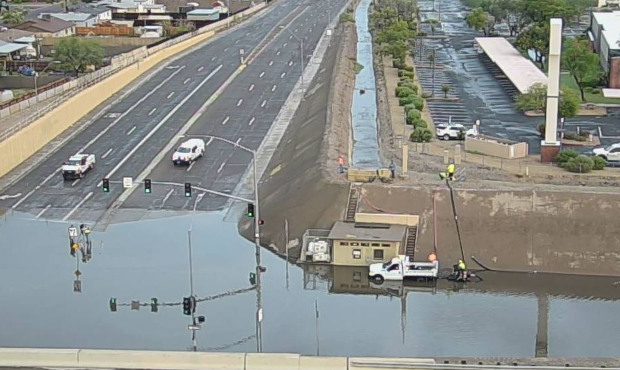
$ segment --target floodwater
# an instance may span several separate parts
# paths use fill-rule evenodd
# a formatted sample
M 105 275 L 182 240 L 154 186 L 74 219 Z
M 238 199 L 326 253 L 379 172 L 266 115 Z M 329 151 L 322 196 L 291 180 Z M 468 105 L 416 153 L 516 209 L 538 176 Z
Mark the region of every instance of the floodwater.
M 383 356 L 534 356 L 537 332 L 548 336 L 548 355 L 552 357 L 620 356 L 620 303 L 620 288 L 609 279 L 527 276 L 485 275 L 485 281 L 463 287 L 441 282 L 436 287 L 391 285 L 371 286 L 359 270 L 346 268 L 333 271 L 335 277 L 323 279 L 330 271 L 303 272 L 263 249 L 261 258 L 267 270 L 262 276 L 262 346 L 264 352 L 292 352 L 315 355 L 318 347 L 320 355 Z M 197 214 L 193 216 L 168 217 L 113 225 L 105 232 L 92 232 L 93 257 L 87 264 L 80 263 L 82 293 L 73 292 L 77 259 L 69 256 L 68 223 L 37 221 L 28 214 L 8 214 L 0 218 L 0 346 L 172 350 L 188 350 L 191 345 L 188 316 L 183 315 L 181 306 L 162 306 L 153 314 L 148 306 L 136 311 L 119 304 L 134 301 L 147 302 L 154 297 L 161 303 L 179 302 L 189 294 L 189 281 L 187 231 L 192 223 L 194 292 L 200 298 L 250 287 L 249 273 L 255 269 L 254 246 L 237 234 L 236 224 L 222 222 L 223 213 Z M 251 291 L 199 303 L 197 314 L 206 316 L 206 323 L 198 333 L 197 343 L 200 350 L 256 352 L 257 292 Z M 549 311 L 540 330 L 539 305 Z M 114 296 L 119 305 L 117 312 L 110 312 L 109 301 Z M 319 319 L 315 320 L 315 301 L 319 311 Z
M 372 39 L 369 30 L 369 21 L 368 8 L 373 0 L 362 0 L 356 9 L 355 18 L 358 39 L 357 46 L 357 62 L 364 68 L 356 75 L 355 88 L 351 110 L 352 115 L 353 153 L 352 163 L 354 167 L 375 169 L 381 167 L 378 142 L 377 115 L 375 79 L 373 64 Z

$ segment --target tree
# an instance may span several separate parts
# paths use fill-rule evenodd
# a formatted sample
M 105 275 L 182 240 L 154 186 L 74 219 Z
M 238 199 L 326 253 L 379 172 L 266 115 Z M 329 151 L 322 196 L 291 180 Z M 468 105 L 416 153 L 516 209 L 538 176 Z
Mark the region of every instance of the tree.
M 598 82 L 602 75 L 602 71 L 598 55 L 590 51 L 589 41 L 585 40 L 574 40 L 568 39 L 565 44 L 565 49 L 562 55 L 562 65 L 564 69 L 568 70 L 575 81 L 580 91 L 582 101 L 586 101 L 584 92 L 584 88 L 588 85 L 594 84 Z
M 549 44 L 549 23 L 544 23 L 540 24 L 535 24 L 518 35 L 515 45 L 523 50 L 533 50 L 535 55 L 535 61 L 539 63 L 542 69 L 544 69 L 544 56 L 548 54 Z
M 434 34 L 436 27 L 436 25 L 440 23 L 437 19 L 429 19 L 428 22 L 430 25 L 431 29 L 431 33 Z
M 486 18 L 485 11 L 481 8 L 476 8 L 466 16 L 466 22 L 469 27 L 475 30 L 484 30 L 486 23 Z
M 547 87 L 542 84 L 538 83 L 533 85 L 529 88 L 528 93 L 520 95 L 517 99 L 516 106 L 518 110 L 525 111 L 537 110 L 545 112 L 546 107 L 547 91 Z M 560 116 L 567 118 L 575 116 L 580 106 L 579 99 L 576 93 L 571 88 L 562 88 L 558 112 Z
M 25 22 L 25 11 L 24 11 L 20 8 L 12 10 L 6 11 L 2 13 L 2 20 L 4 24 L 12 26 L 18 25 Z
M 101 65 L 104 54 L 103 49 L 100 45 L 88 40 L 76 37 L 67 37 L 61 39 L 55 47 L 56 53 L 56 59 L 61 62 L 61 67 L 67 70 L 73 71 L 77 77 L 80 72 L 84 72 L 88 66 L 93 65 L 97 67 Z
M 443 85 L 442 85 L 441 89 L 444 94 L 444 97 L 447 98 L 447 94 L 449 93 L 452 88 L 451 85 L 445 84 Z

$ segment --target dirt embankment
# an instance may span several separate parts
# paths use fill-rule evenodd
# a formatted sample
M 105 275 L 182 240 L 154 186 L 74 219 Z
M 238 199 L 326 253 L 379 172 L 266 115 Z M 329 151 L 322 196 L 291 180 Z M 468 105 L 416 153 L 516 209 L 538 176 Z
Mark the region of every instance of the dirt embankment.
M 301 104 L 270 163 L 260 184 L 261 206 L 261 217 L 266 223 L 261 229 L 261 237 L 265 244 L 278 253 L 285 254 L 285 220 L 289 221 L 289 246 L 297 245 L 307 228 L 331 228 L 334 220 L 342 218 L 348 195 L 349 184 L 336 175 L 338 156 L 343 155 L 347 158 L 349 149 L 348 142 L 350 123 L 350 110 L 355 74 L 355 59 L 356 45 L 354 25 L 347 23 L 338 26 L 332 37 L 331 45 L 326 54 L 317 76 L 309 87 L 305 101 Z M 249 239 L 253 237 L 253 227 L 249 220 L 243 220 L 239 227 L 243 236 Z M 299 255 L 298 248 L 294 247 L 289 250 L 291 256 Z

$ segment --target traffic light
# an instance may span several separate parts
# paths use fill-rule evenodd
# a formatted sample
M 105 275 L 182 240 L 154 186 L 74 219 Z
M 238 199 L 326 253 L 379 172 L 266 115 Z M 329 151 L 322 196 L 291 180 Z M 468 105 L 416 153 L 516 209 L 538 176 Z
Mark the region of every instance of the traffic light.
M 116 298 L 110 298 L 109 305 L 110 305 L 110 309 L 112 312 L 116 312 L 117 311 L 117 307 Z
M 104 193 L 108 193 L 110 190 L 110 186 L 108 177 L 103 179 L 103 184 L 102 188 Z
M 150 194 L 151 192 L 151 180 L 149 179 L 145 179 L 144 184 L 144 191 L 146 194 Z
M 249 277 L 250 284 L 253 286 L 256 285 L 256 274 L 254 272 L 250 272 Z
M 185 183 L 185 197 L 191 197 L 192 190 L 191 183 Z
M 151 304 L 150 302 L 151 308 L 151 312 L 158 312 L 158 299 L 156 298 L 151 298 Z
M 264 220 L 260 219 L 259 221 L 258 219 L 258 225 L 260 226 L 264 225 Z
M 183 311 L 184 315 L 191 315 L 191 299 L 190 297 L 186 297 L 184 298 L 183 299 Z
M 251 218 L 253 218 L 255 216 L 254 209 L 254 204 L 250 203 L 248 205 L 247 212 L 247 216 Z

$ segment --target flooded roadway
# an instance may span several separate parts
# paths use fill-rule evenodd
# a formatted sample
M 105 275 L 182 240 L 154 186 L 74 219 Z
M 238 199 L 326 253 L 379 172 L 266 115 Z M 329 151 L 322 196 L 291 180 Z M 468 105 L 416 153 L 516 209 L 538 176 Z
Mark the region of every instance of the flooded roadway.
M 295 266 L 287 267 L 281 259 L 263 249 L 263 263 L 268 269 L 262 277 L 262 346 L 264 352 L 293 352 L 315 354 L 327 355 L 358 356 L 478 356 L 535 357 L 537 339 L 546 339 L 549 357 L 620 357 L 620 320 L 620 286 L 612 284 L 618 279 L 483 274 L 484 282 L 461 287 L 442 281 L 435 287 L 388 285 L 371 287 L 362 270 L 346 269 L 306 272 Z M 160 306 L 155 314 L 146 306 L 137 311 L 121 304 L 158 298 L 159 303 L 179 302 L 189 294 L 187 232 L 191 216 L 146 220 L 113 225 L 105 232 L 93 232 L 93 258 L 86 264 L 80 264 L 82 293 L 73 293 L 76 259 L 69 256 L 67 223 L 47 223 L 23 214 L 7 214 L 0 219 L 0 346 L 183 350 L 190 348 L 189 316 L 183 315 L 181 305 Z M 194 288 L 197 296 L 205 297 L 250 287 L 249 273 L 255 269 L 254 249 L 252 244 L 238 236 L 235 223 L 222 223 L 222 214 L 196 214 L 193 218 L 193 246 Z M 206 316 L 206 323 L 198 333 L 198 347 L 202 350 L 256 352 L 255 322 L 257 299 L 255 290 L 200 303 L 196 314 Z M 109 297 L 116 297 L 119 305 L 117 312 L 110 312 Z M 320 317 L 316 320 L 315 301 Z

